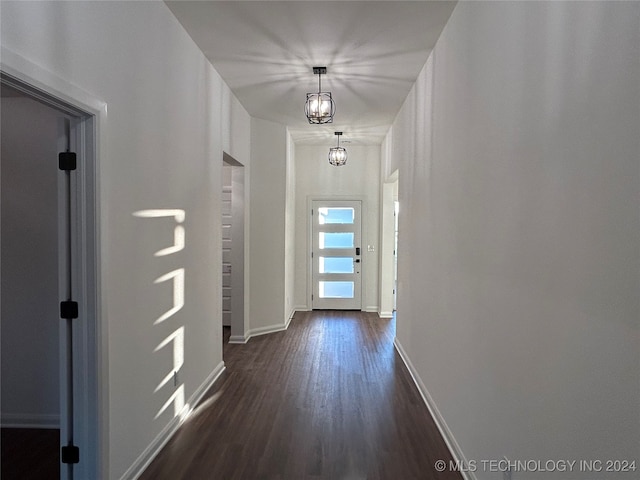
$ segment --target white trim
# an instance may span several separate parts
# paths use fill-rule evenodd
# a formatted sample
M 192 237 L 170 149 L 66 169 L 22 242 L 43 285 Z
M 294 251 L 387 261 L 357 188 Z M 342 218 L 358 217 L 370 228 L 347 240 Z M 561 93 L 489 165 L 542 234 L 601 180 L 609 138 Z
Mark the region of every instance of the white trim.
M 289 320 L 283 324 L 277 325 L 272 325 L 249 330 L 247 337 L 247 341 L 253 337 L 287 330 L 289 324 Z
M 0 70 L 18 79 L 27 84 L 56 97 L 62 101 L 89 113 L 98 116 L 104 113 L 106 118 L 106 102 L 102 101 L 79 87 L 34 63 L 9 49 L 5 46 L 0 46 Z
M 225 366 L 224 362 L 220 362 L 195 392 L 191 396 L 185 406 L 188 410 L 182 414 L 175 416 L 163 429 L 120 478 L 120 480 L 136 480 L 142 474 L 173 436 L 179 428 L 189 417 L 194 408 L 199 404 L 205 394 L 214 384 L 225 370 Z
M 272 326 L 267 326 L 254 329 L 250 329 L 247 337 L 247 341 L 254 337 L 278 332 L 283 331 L 287 329 L 286 325 L 270 325 Z
M 378 313 L 378 306 L 368 306 L 361 310 L 368 313 Z
M 454 460 L 459 465 L 468 465 L 468 462 L 460 447 L 439 411 L 433 399 L 424 385 L 411 361 L 396 336 L 394 340 L 395 348 L 408 370 L 419 392 L 431 415 Z M 461 474 L 465 480 L 477 480 L 475 473 L 468 471 L 460 471 Z
M 279 324 L 255 328 L 257 329 L 250 329 L 247 333 L 245 337 L 235 336 L 230 338 L 229 343 L 236 344 L 246 344 L 252 337 L 275 333 L 287 330 L 297 310 L 298 309 L 293 308 L 288 316 L 286 321 L 282 324 L 278 325 Z
M 2 413 L 0 423 L 2 428 L 27 428 L 50 429 L 60 429 L 60 414 L 30 414 L 8 413 Z
M 395 283 L 395 252 L 396 248 L 395 243 L 395 234 L 396 224 L 394 194 L 397 189 L 398 174 L 398 170 L 396 170 L 388 179 L 383 181 L 380 186 L 379 236 L 378 295 L 378 303 L 381 310 L 381 315 L 391 311 L 395 308 L 394 302 L 396 286 Z
M 378 311 L 378 316 L 381 318 L 392 318 L 393 316 L 393 311 Z
M 197 407 L 206 393 L 214 384 L 222 374 L 225 371 L 226 367 L 222 360 L 214 369 L 200 386 L 198 389 L 196 389 L 187 402 L 191 409 L 187 415 L 181 419 L 183 421 L 188 419 L 189 415 L 194 408 Z
M 296 309 L 294 308 L 293 307 L 289 313 L 287 321 L 285 323 L 285 327 L 287 330 L 296 312 Z
M 249 336 L 245 336 L 237 335 L 239 336 L 231 335 L 228 342 L 230 344 L 246 344 L 248 341 L 250 337 Z
M 74 420 L 74 442 L 81 450 L 81 462 L 73 469 L 77 477 L 108 478 L 109 439 L 108 338 L 103 320 L 106 316 L 106 299 L 101 289 L 101 265 L 108 262 L 101 248 L 101 218 L 106 214 L 106 207 L 100 200 L 100 161 L 106 157 L 107 104 L 66 79 L 34 63 L 4 46 L 0 50 L 0 70 L 7 79 L 15 80 L 29 89 L 27 93 L 56 108 L 61 109 L 76 119 L 72 124 L 72 145 L 85 160 L 83 169 L 77 177 L 76 200 L 79 204 L 79 226 L 72 234 L 82 237 L 75 262 L 76 285 L 81 318 L 92 319 L 92 322 L 75 322 L 73 329 L 78 348 L 74 353 L 74 364 L 84 366 L 84 371 L 74 371 L 74 393 L 77 416 Z M 68 427 L 61 425 L 63 432 Z
M 298 306 L 294 306 L 294 311 L 311 311 L 311 308 L 307 305 L 296 305 Z

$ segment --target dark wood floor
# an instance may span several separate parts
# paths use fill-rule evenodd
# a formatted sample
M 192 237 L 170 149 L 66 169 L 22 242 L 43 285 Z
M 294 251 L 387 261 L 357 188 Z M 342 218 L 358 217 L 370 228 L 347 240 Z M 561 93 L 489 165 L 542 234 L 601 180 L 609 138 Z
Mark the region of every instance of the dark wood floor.
M 199 407 L 142 475 L 141 480 L 249 480 L 356 479 L 401 480 L 462 479 L 458 473 L 436 471 L 433 466 L 437 459 L 450 460 L 449 453 L 405 366 L 393 347 L 394 321 L 379 319 L 375 313 L 316 311 L 296 314 L 287 331 L 253 338 L 247 345 L 224 345 L 224 358 L 227 369 Z
M 60 431 L 56 429 L 42 429 L 2 428 L 0 442 L 1 446 L 0 475 L 1 480 L 55 480 L 60 478 L 59 448 L 60 442 Z

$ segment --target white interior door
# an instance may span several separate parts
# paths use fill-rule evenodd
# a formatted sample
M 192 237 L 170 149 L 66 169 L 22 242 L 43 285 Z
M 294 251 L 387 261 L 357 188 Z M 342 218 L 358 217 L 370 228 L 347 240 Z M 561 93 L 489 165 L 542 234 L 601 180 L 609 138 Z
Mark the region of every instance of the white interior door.
M 361 310 L 361 276 L 362 266 L 361 243 L 361 201 L 312 201 L 312 305 L 313 309 Z

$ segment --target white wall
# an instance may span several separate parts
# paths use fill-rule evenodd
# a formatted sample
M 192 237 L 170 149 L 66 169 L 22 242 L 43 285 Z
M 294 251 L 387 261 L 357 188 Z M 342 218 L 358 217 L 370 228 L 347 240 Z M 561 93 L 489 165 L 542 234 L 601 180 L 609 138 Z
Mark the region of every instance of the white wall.
M 251 154 L 252 174 L 250 186 L 251 206 L 250 212 L 251 217 L 250 232 L 251 237 L 250 254 L 250 334 L 254 335 L 284 328 L 287 322 L 285 280 L 286 221 L 287 185 L 287 132 L 284 126 L 273 122 L 252 118 L 251 123 Z
M 393 159 L 399 166 L 400 228 L 397 338 L 468 460 L 501 459 L 635 460 L 639 459 L 640 350 L 639 346 L 640 236 L 640 3 L 575 2 L 459 2 L 431 57 L 393 125 Z M 631 478 L 632 474 L 600 473 L 593 475 L 577 472 L 515 473 L 513 478 Z M 477 478 L 503 478 L 479 468 Z
M 236 129 L 249 124 L 248 116 L 163 2 L 2 2 L 2 46 L 105 101 L 109 112 L 101 131 L 105 153 L 100 160 L 102 318 L 108 332 L 108 381 L 108 449 L 104 478 L 120 478 L 174 418 L 173 404 L 156 418 L 163 405 L 183 388 L 186 403 L 222 364 L 221 317 L 221 278 L 220 179 L 223 149 L 246 165 L 249 161 L 249 132 Z M 152 219 L 135 217 L 132 213 L 147 209 L 181 209 L 185 211 L 186 248 L 166 257 L 154 257 L 154 252 L 172 244 L 175 220 L 169 217 Z M 170 318 L 155 326 L 153 322 L 173 305 L 174 292 L 171 281 L 154 284 L 155 279 L 178 268 L 185 268 L 184 307 Z M 173 343 L 155 352 L 159 344 L 184 326 L 184 364 L 180 366 L 178 388 L 171 382 L 154 393 L 161 380 L 174 369 Z
M 2 222 L 1 275 L 2 293 L 1 336 L 2 425 L 59 427 L 59 330 L 60 326 L 58 290 L 58 132 L 61 114 L 29 98 L 9 97 L 1 100 L 1 121 L 2 141 L 1 164 Z
M 347 164 L 341 167 L 331 166 L 328 162 L 328 147 L 295 145 L 296 208 L 295 227 L 296 232 L 295 265 L 295 304 L 297 309 L 310 309 L 308 268 L 309 270 L 310 234 L 308 199 L 314 197 L 327 199 L 333 196 L 344 197 L 364 197 L 362 221 L 363 230 L 362 243 L 363 279 L 362 288 L 362 300 L 363 310 L 378 311 L 378 273 L 380 170 L 380 146 L 359 146 L 355 145 L 347 147 L 348 159 Z M 375 252 L 367 252 L 367 245 L 374 246 Z

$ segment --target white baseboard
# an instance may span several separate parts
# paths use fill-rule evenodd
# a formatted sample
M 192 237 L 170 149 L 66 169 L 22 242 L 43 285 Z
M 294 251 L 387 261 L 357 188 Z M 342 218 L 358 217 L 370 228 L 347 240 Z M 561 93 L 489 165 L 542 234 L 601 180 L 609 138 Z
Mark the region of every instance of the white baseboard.
M 249 330 L 249 335 L 248 333 L 247 340 L 253 337 L 267 334 L 274 333 L 286 330 L 288 327 L 289 322 L 278 325 L 272 325 Z
M 233 344 L 246 344 L 248 341 L 250 337 L 249 336 L 239 335 L 234 335 L 230 336 L 229 341 L 228 343 Z
M 293 308 L 289 314 L 286 320 L 283 324 L 279 324 L 256 328 L 257 329 L 250 329 L 248 333 L 244 342 L 237 341 L 235 342 L 231 342 L 231 338 L 229 343 L 246 343 L 253 337 L 263 335 L 279 332 L 287 330 L 294 315 L 297 309 Z
M 188 419 L 189 415 L 193 409 L 200 401 L 204 395 L 218 379 L 225 369 L 224 362 L 220 362 L 207 378 L 191 396 L 184 407 L 190 409 L 182 415 L 177 415 L 169 422 L 152 442 L 121 477 L 120 480 L 136 480 L 141 475 L 176 432 L 182 423 Z
M 26 414 L 2 413 L 0 416 L 0 423 L 2 428 L 27 428 L 50 429 L 56 429 L 60 428 L 60 415 L 56 414 Z
M 224 363 L 222 360 L 214 369 L 196 391 L 192 395 L 188 401 L 188 405 L 190 405 L 190 411 L 194 409 L 200 402 L 206 393 L 214 384 L 222 374 L 226 368 Z M 187 419 L 188 415 L 183 418 L 183 421 Z
M 468 465 L 468 462 L 460 447 L 439 411 L 433 399 L 424 385 L 411 361 L 396 336 L 394 340 L 394 345 L 397 351 L 407 368 L 420 394 L 430 413 L 454 460 L 459 465 Z M 465 480 L 478 480 L 474 472 L 468 471 L 460 471 L 461 474 Z
M 380 318 L 393 318 L 393 311 L 378 311 L 378 314 Z
M 377 305 L 375 306 L 368 306 L 363 309 L 364 312 L 373 313 L 377 313 L 378 311 L 378 307 Z
M 294 307 L 294 311 L 311 311 L 311 308 L 307 305 L 298 305 Z
M 294 308 L 293 307 L 289 313 L 286 323 L 287 330 L 296 312 L 296 309 Z

